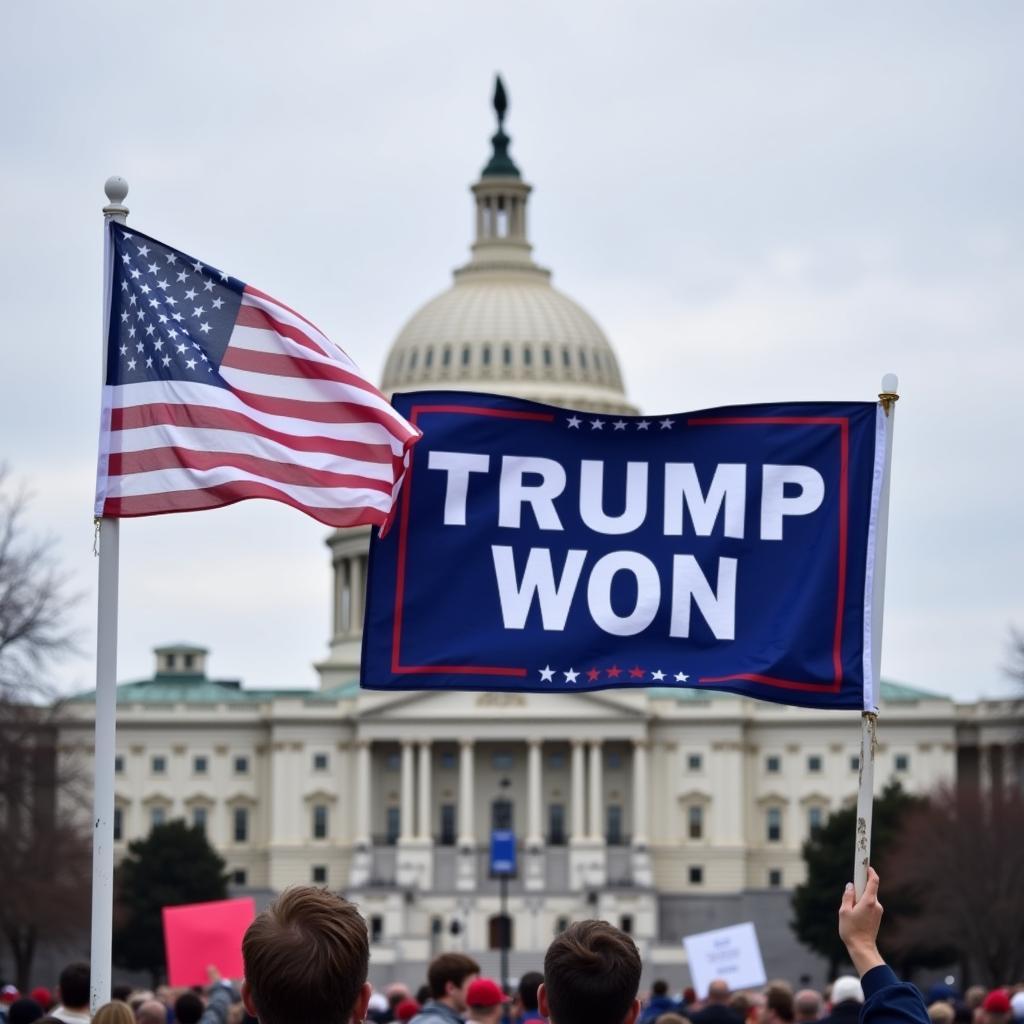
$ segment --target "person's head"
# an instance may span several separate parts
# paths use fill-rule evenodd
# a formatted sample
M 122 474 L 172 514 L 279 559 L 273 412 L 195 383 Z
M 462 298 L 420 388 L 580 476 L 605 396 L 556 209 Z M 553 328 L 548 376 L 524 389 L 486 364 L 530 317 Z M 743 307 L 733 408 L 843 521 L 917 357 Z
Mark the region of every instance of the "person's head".
M 135 1013 L 135 1024 L 167 1024 L 167 1009 L 163 1003 L 156 998 L 144 1000 Z
M 419 1013 L 421 1009 L 421 1003 L 411 998 L 400 1001 L 395 1009 L 395 1019 L 403 1024 L 405 1024 Z
M 544 960 L 544 981 L 538 992 L 539 1012 L 554 1024 L 635 1024 L 640 1008 L 637 996 L 642 966 L 635 943 L 626 933 L 603 921 L 589 920 L 573 923 L 550 944 Z
M 864 1003 L 864 993 L 859 979 L 853 976 L 843 976 L 836 979 L 831 988 L 831 1002 L 833 1006 L 846 1002 Z
M 987 994 L 982 1002 L 980 1019 L 982 1024 L 1009 1024 L 1011 1017 L 1011 1005 L 1008 993 L 1003 989 L 994 989 Z
M 385 995 L 393 1014 L 400 1003 L 411 998 L 411 994 L 407 986 L 401 983 L 396 982 L 388 985 L 385 990 Z
M 655 1024 L 690 1024 L 689 1019 L 678 1013 L 669 1011 L 658 1016 L 655 1021 Z
M 652 997 L 664 997 L 668 994 L 669 988 L 668 983 L 661 979 L 654 981 L 651 990 Z
M 45 1014 L 54 1004 L 53 998 L 49 989 L 44 986 L 36 986 L 29 995 L 43 1008 Z
M 466 989 L 466 1001 L 469 1020 L 483 1024 L 497 1024 L 501 1017 L 505 1000 L 505 996 L 498 984 L 491 979 L 478 977 L 473 979 Z
M 245 1009 L 263 1024 L 280 1024 L 308 1020 L 344 1024 L 353 1019 L 363 1021 L 372 990 L 368 983 L 369 941 L 366 924 L 354 904 L 330 891 L 310 886 L 297 886 L 287 889 L 251 923 L 243 938 L 242 949 L 245 979 L 241 988 Z
M 29 997 L 24 997 L 16 1000 L 8 1006 L 7 1024 L 32 1024 L 44 1015 L 44 1010 L 37 1000 Z
M 986 989 L 980 985 L 969 986 L 964 995 L 964 1002 L 972 1011 L 981 1007 L 986 995 Z
M 540 985 L 543 981 L 543 975 L 535 970 L 524 973 L 520 979 L 517 991 L 518 999 L 524 1011 L 531 1012 L 536 1012 L 538 1008 L 537 992 Z
M 802 989 L 795 994 L 794 1001 L 795 1018 L 798 1023 L 818 1021 L 822 1016 L 822 999 L 820 994 L 812 989 Z
M 60 973 L 58 985 L 60 1001 L 64 1007 L 70 1010 L 78 1010 L 87 1008 L 90 1000 L 90 968 L 87 962 L 75 962 L 66 966 Z
M 203 1001 L 196 993 L 190 991 L 184 993 L 178 997 L 174 1004 L 174 1019 L 177 1024 L 198 1024 L 204 1012 L 205 1008 Z
M 765 1004 L 760 1015 L 761 1024 L 793 1024 L 795 1019 L 794 998 L 791 988 L 775 985 L 771 985 L 766 992 Z
M 92 1024 L 135 1024 L 135 1018 L 127 1003 L 122 1000 L 113 1000 L 98 1009 L 92 1018 Z
M 955 1012 L 954 1008 L 950 1003 L 943 1001 L 938 1001 L 931 1004 L 927 1010 L 930 1021 L 934 1024 L 953 1024 L 955 1017 Z
M 432 999 L 447 1005 L 458 1013 L 465 1013 L 467 1005 L 466 994 L 469 985 L 480 973 L 479 964 L 470 957 L 459 953 L 445 953 L 434 959 L 428 967 L 428 982 Z
M 112 985 L 111 996 L 112 1001 L 119 1001 L 127 1003 L 129 1002 L 133 992 L 132 986 L 125 984 Z
M 724 1005 L 728 1004 L 730 995 L 730 990 L 727 982 L 721 979 L 715 979 L 710 983 L 706 1000 L 707 1004 L 715 1004 Z

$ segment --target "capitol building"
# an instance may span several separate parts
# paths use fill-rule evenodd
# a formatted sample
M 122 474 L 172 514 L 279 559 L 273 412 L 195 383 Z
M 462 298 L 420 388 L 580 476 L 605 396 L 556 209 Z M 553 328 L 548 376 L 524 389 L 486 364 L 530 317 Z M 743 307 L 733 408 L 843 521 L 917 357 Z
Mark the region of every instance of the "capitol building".
M 502 934 L 511 934 L 510 974 L 538 968 L 550 939 L 572 919 L 601 916 L 633 934 L 645 960 L 645 982 L 664 976 L 676 987 L 688 983 L 683 935 L 750 920 L 757 926 L 768 975 L 824 982 L 824 963 L 798 945 L 789 927 L 791 890 L 805 876 L 800 847 L 832 811 L 856 802 L 860 727 L 857 713 L 803 710 L 714 692 L 664 688 L 562 694 L 362 691 L 358 679 L 369 530 L 338 530 L 327 539 L 333 583 L 330 645 L 318 662 L 319 689 L 257 690 L 207 674 L 207 648 L 177 643 L 156 649 L 152 677 L 120 685 L 118 692 L 115 835 L 116 850 L 173 817 L 201 826 L 228 865 L 234 894 L 253 894 L 261 904 L 290 883 L 316 883 L 340 890 L 358 903 L 371 928 L 371 981 L 420 983 L 428 960 L 442 950 L 464 950 L 496 976 Z M 510 394 L 585 411 L 635 413 L 612 345 L 590 313 L 553 286 L 551 272 L 534 261 L 529 238 L 529 186 L 510 154 L 500 85 L 492 155 L 472 189 L 476 240 L 449 288 L 419 309 L 400 331 L 387 356 L 381 386 L 386 393 L 436 387 Z M 895 778 L 914 793 L 960 778 L 986 786 L 1021 784 L 1024 764 L 1009 701 L 961 704 L 926 689 L 882 682 L 876 788 Z M 488 843 L 494 827 L 511 827 L 518 838 L 518 871 L 508 886 L 508 919 L 502 918 L 498 881 L 490 877 Z M 93 741 L 93 696 L 75 698 L 60 733 L 60 755 L 89 763 Z

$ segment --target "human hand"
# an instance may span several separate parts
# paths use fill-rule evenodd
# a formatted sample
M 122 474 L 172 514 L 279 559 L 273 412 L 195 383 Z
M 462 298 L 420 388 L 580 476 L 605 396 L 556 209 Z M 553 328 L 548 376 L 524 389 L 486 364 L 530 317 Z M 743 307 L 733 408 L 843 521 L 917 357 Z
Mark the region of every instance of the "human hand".
M 839 934 L 850 955 L 852 961 L 860 977 L 872 968 L 885 963 L 877 948 L 877 937 L 884 909 L 878 900 L 879 877 L 873 868 L 869 867 L 865 889 L 860 899 L 856 899 L 854 885 L 848 882 L 839 908 L 838 923 Z
M 211 964 L 207 966 L 206 971 L 210 987 L 213 986 L 222 980 L 222 976 L 218 968 L 215 965 Z

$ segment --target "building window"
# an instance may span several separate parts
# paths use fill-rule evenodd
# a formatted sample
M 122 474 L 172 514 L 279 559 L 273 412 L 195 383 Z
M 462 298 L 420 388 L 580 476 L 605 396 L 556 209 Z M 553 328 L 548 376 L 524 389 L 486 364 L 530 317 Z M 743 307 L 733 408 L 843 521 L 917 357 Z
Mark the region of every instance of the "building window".
M 700 805 L 690 805 L 688 808 L 688 837 L 692 840 L 698 840 L 703 838 L 703 807 Z
M 525 346 L 522 352 L 524 366 L 532 366 L 532 350 L 529 346 Z
M 327 883 L 327 867 L 324 865 L 313 865 L 311 872 L 311 879 L 313 884 L 323 885 Z
M 399 751 L 391 751 L 386 754 L 385 761 L 385 770 L 391 772 L 396 772 L 400 770 L 401 764 L 401 755 Z
M 193 758 L 192 770 L 195 775 L 206 775 L 208 771 L 208 758 L 204 755 L 198 755 Z
M 783 873 L 781 869 L 773 868 L 768 870 L 768 883 L 769 887 L 776 888 L 781 887 L 783 883 Z
M 424 364 L 427 369 L 431 368 L 433 364 L 433 347 L 428 347 L 425 352 Z
M 329 758 L 327 753 L 319 752 L 313 754 L 313 770 L 319 772 L 327 771 L 329 767 Z
M 895 771 L 900 772 L 907 772 L 909 769 L 909 755 L 905 754 L 896 754 L 894 763 Z
M 328 807 L 322 804 L 318 804 L 313 806 L 312 825 L 312 833 L 314 839 L 327 839 L 329 830 Z
M 616 770 L 621 768 L 623 763 L 622 752 L 615 750 L 610 750 L 606 752 L 605 762 L 606 768 L 610 770 Z
M 628 935 L 632 934 L 633 928 L 633 916 L 628 914 L 620 915 L 620 930 L 624 933 Z
M 554 930 L 556 936 L 566 931 L 570 922 L 570 918 L 562 916 L 556 919 Z
M 503 349 L 503 362 L 506 367 L 512 366 L 512 349 L 510 345 L 505 345 Z
M 767 809 L 766 818 L 766 837 L 769 842 L 779 842 L 782 838 L 782 812 L 780 808 L 776 807 L 772 807 Z
M 481 352 L 481 359 L 482 365 L 486 367 L 490 366 L 491 360 L 491 350 L 489 345 L 483 345 Z
M 192 823 L 193 827 L 199 829 L 205 833 L 207 824 L 207 807 L 199 805 L 192 808 Z
M 565 823 L 565 805 L 560 803 L 553 803 L 548 806 L 548 845 L 561 846 L 566 844 Z
M 186 654 L 183 656 L 184 668 L 187 670 L 191 670 L 194 665 L 194 655 L 190 654 Z
M 807 758 L 807 771 L 810 773 L 820 773 L 822 770 L 822 757 L 819 755 L 809 755 Z
M 563 360 L 563 366 L 567 369 L 571 368 L 572 362 L 571 353 L 568 348 L 563 348 L 562 352 Z
M 120 842 L 123 838 L 123 812 L 121 807 L 115 807 L 113 815 L 113 841 Z
M 151 758 L 151 773 L 154 775 L 162 775 L 166 773 L 166 758 L 161 755 L 156 755 Z
M 150 823 L 151 829 L 159 827 L 165 823 L 166 817 L 166 809 L 162 806 L 156 806 L 151 808 L 150 813 Z
M 823 826 L 824 820 L 824 814 L 823 809 L 819 806 L 812 806 L 808 808 L 808 832 L 811 837 L 817 836 Z
M 237 756 L 234 758 L 233 765 L 234 773 L 238 775 L 248 774 L 249 770 L 249 760 L 247 756 Z
M 443 750 L 440 755 L 440 768 L 443 770 L 455 770 L 458 765 L 458 758 L 457 753 L 453 750 Z
M 382 915 L 372 915 L 370 919 L 370 943 L 377 944 L 382 941 L 384 932 L 384 920 Z
M 116 755 L 114 761 L 114 768 L 115 774 L 123 774 L 125 764 L 123 755 Z
M 579 352 L 579 362 L 581 367 L 585 372 L 588 368 L 588 363 L 586 351 L 582 348 Z
M 513 945 L 513 921 L 509 915 L 498 914 L 493 916 L 489 919 L 489 948 L 492 950 L 511 949 Z
M 622 809 L 621 805 L 611 804 L 606 807 L 606 841 L 609 846 L 618 846 L 623 845 L 623 834 Z
M 456 805 L 451 803 L 446 803 L 441 805 L 440 810 L 440 845 L 449 846 L 455 845 L 456 841 Z
M 687 766 L 689 771 L 700 771 L 702 768 L 702 755 L 698 753 L 690 753 L 687 758 Z
M 409 368 L 410 372 L 416 369 L 418 362 L 418 350 L 414 349 L 411 353 L 409 361 Z
M 781 768 L 781 758 L 777 755 L 768 755 L 765 760 L 765 772 L 771 774 L 776 774 L 780 772 Z
M 234 842 L 239 843 L 244 843 L 248 841 L 249 829 L 249 816 L 247 807 L 236 807 L 233 811 L 233 832 Z
M 461 361 L 463 367 L 469 367 L 471 360 L 471 345 L 465 345 L 462 350 Z
M 503 771 L 512 770 L 514 767 L 514 756 L 511 752 L 505 751 L 497 751 L 492 756 L 492 768 L 496 770 Z
M 232 873 L 232 884 L 239 886 L 245 886 L 247 883 L 247 872 L 243 869 L 235 869 Z
M 491 806 L 491 830 L 514 830 L 514 813 L 512 801 L 503 797 L 493 800 Z
M 851 755 L 849 762 L 850 769 L 853 773 L 859 771 L 860 762 L 859 755 Z
M 446 368 L 450 366 L 452 353 L 451 346 L 445 346 L 442 352 L 442 366 Z
M 396 806 L 389 806 L 386 810 L 386 830 L 385 841 L 387 845 L 396 845 L 400 832 L 400 808 Z
M 547 760 L 548 769 L 561 769 L 565 767 L 565 754 L 560 751 L 549 753 Z
M 692 885 L 702 885 L 704 880 L 703 866 L 693 865 L 689 867 L 688 872 L 689 883 Z
M 543 363 L 545 367 L 551 367 L 553 361 L 552 356 L 552 351 L 549 345 L 543 348 Z

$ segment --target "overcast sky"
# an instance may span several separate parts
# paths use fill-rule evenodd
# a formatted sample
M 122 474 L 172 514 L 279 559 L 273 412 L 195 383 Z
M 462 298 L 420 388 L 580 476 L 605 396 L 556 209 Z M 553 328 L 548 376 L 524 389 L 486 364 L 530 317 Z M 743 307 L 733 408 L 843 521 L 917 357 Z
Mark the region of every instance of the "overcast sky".
M 537 258 L 602 325 L 619 355 L 629 396 L 645 413 L 672 412 L 745 401 L 874 398 L 883 372 L 900 374 L 882 675 L 964 699 L 1004 692 L 1010 626 L 1024 627 L 1022 396 L 1024 389 L 1024 233 L 1022 221 L 1024 4 L 1005 2 L 727 3 L 272 3 L 60 4 L 41 1 L 9 6 L 0 47 L 0 194 L 6 235 L 0 258 L 5 335 L 0 375 L 0 455 L 34 493 L 32 520 L 80 589 L 81 654 L 60 667 L 64 689 L 92 686 L 95 602 L 91 512 L 99 399 L 102 182 L 113 172 L 129 179 L 129 223 L 270 292 L 314 319 L 377 380 L 390 342 L 417 307 L 447 286 L 472 237 L 471 184 L 488 157 L 493 72 L 503 72 L 509 92 L 512 154 L 533 186 L 531 232 Z M 258 686 L 316 686 L 312 664 L 328 651 L 330 577 L 325 528 L 283 505 L 252 501 L 214 512 L 128 521 L 122 525 L 119 677 L 148 675 L 153 645 L 181 639 L 210 646 L 212 673 Z

